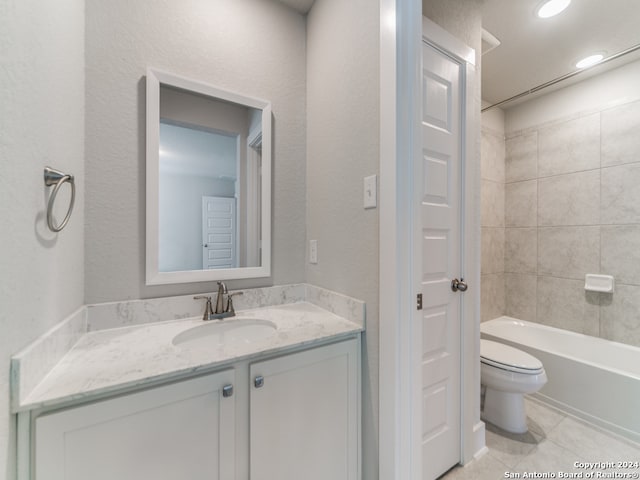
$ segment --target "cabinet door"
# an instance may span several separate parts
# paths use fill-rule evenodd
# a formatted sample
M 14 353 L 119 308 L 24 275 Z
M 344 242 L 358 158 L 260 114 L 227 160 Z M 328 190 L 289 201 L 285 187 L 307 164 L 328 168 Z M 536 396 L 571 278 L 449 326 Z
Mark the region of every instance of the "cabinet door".
M 359 364 L 359 340 L 355 339 L 262 362 L 252 364 L 250 368 L 250 480 L 357 480 L 360 474 L 359 433 L 360 423 L 359 392 L 360 387 Z
M 91 404 L 40 416 L 35 421 L 35 479 L 40 480 L 213 480 L 234 480 L 235 396 L 223 397 L 223 387 L 234 383 L 234 370 L 221 372 Z

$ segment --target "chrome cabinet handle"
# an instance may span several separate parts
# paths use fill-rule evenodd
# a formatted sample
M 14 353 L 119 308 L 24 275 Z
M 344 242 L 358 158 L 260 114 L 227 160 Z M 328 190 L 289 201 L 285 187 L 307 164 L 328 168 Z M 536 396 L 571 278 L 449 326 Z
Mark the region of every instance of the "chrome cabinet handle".
M 451 287 L 452 291 L 457 292 L 455 291 L 465 292 L 468 288 L 468 286 L 466 282 L 465 283 L 463 279 L 457 280 L 459 279 L 455 278 L 451 281 Z
M 226 385 L 222 388 L 223 396 L 223 397 L 227 398 L 232 396 L 233 394 L 233 385 L 229 384 L 227 385 Z
M 254 380 L 254 385 L 256 388 L 260 388 L 264 386 L 264 377 L 260 375 L 258 376 L 256 376 Z

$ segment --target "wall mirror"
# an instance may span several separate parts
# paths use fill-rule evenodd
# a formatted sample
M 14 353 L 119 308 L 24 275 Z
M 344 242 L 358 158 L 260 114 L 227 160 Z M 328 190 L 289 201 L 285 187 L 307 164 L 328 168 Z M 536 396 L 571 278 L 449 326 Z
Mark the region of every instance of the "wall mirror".
M 270 276 L 271 227 L 271 108 L 268 102 L 221 89 L 204 83 L 150 68 L 147 72 L 146 149 L 146 283 L 150 285 L 265 277 Z

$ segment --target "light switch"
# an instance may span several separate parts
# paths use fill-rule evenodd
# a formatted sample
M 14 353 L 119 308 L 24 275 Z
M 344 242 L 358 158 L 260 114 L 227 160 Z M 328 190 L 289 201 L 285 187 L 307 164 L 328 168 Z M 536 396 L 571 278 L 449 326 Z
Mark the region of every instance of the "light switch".
M 309 263 L 316 264 L 318 263 L 317 254 L 318 254 L 317 249 L 317 240 L 310 240 L 309 251 Z
M 364 208 L 377 208 L 377 175 L 372 175 L 364 178 Z

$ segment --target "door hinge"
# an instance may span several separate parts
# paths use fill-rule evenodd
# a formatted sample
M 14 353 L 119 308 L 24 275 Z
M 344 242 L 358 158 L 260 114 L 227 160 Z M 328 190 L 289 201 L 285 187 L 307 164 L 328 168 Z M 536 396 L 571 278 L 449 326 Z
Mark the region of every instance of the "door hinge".
M 423 306 L 423 300 L 422 293 L 418 293 L 420 294 L 417 294 L 417 310 L 422 310 Z

